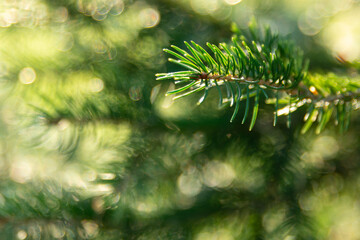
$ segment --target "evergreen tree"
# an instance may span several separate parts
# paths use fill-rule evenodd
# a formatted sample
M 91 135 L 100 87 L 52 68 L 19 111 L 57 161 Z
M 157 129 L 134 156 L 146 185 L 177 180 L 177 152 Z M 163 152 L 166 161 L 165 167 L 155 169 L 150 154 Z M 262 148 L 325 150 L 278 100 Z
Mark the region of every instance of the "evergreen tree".
M 360 162 L 359 112 L 360 90 L 360 50 L 359 46 L 360 26 L 356 20 L 360 10 L 359 2 L 350 0 L 334 1 L 243 0 L 60 0 L 6 1 L 0 2 L 0 76 L 1 80 L 0 151 L 0 239 L 319 239 L 359 239 L 358 220 L 360 216 L 358 197 Z

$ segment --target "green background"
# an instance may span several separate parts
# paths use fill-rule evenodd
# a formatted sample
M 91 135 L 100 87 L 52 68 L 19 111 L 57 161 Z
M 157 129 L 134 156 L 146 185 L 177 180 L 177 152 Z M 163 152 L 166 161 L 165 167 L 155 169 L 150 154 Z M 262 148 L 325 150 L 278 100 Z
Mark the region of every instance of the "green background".
M 241 0 L 2 0 L 0 7 L 0 239 L 195 239 L 199 240 L 278 239 L 290 240 L 301 239 L 360 239 L 360 207 L 359 203 L 360 177 L 360 118 L 358 112 L 354 112 L 349 130 L 341 135 L 335 124 L 329 124 L 324 132 L 316 136 L 313 128 L 306 134 L 300 134 L 305 110 L 300 109 L 292 115 L 291 129 L 286 128 L 286 117 L 280 117 L 278 126 L 272 127 L 273 107 L 261 103 L 258 118 L 253 131 L 248 132 L 249 120 L 242 126 L 240 116 L 233 123 L 229 122 L 232 112 L 229 108 L 219 109 L 216 90 L 210 92 L 208 99 L 200 106 L 195 105 L 201 94 L 173 102 L 172 96 L 165 97 L 165 92 L 175 88 L 171 81 L 155 81 L 155 73 L 180 70 L 173 64 L 166 63 L 168 56 L 161 50 L 173 44 L 184 48 L 183 41 L 194 40 L 201 45 L 230 41 L 232 21 L 244 29 L 253 17 L 262 25 L 267 23 L 275 32 L 293 39 L 304 51 L 306 57 L 310 59 L 310 72 L 324 74 L 330 71 L 350 77 L 358 77 L 360 53 L 360 2 L 356 0 Z M 351 67 L 343 61 L 354 63 Z

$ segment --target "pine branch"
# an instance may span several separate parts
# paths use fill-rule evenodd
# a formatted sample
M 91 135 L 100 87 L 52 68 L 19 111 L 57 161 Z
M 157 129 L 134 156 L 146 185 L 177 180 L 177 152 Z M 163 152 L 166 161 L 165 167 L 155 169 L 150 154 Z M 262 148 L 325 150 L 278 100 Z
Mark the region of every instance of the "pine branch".
M 210 89 L 217 88 L 220 100 L 220 106 L 228 102 L 231 107 L 235 106 L 233 114 L 230 120 L 232 122 L 238 114 L 241 100 L 246 102 L 242 123 L 246 121 L 249 112 L 251 98 L 255 97 L 250 126 L 250 131 L 254 127 L 259 106 L 259 101 L 261 94 L 267 99 L 267 103 L 275 103 L 274 126 L 279 115 L 288 115 L 288 127 L 291 123 L 291 113 L 306 104 L 310 113 L 305 116 L 305 125 L 302 132 L 306 132 L 311 125 L 307 118 L 313 113 L 312 121 L 318 119 L 319 125 L 317 129 L 318 134 L 323 129 L 332 115 L 334 106 L 339 106 L 336 111 L 340 118 L 341 131 L 347 127 L 350 119 L 347 115 L 353 110 L 359 108 L 357 101 L 360 97 L 360 81 L 353 79 L 340 83 L 342 78 L 334 75 L 330 78 L 338 78 L 335 85 L 332 80 L 321 75 L 308 75 L 307 70 L 309 62 L 304 59 L 302 51 L 290 40 L 272 33 L 268 27 L 263 30 L 251 23 L 247 32 L 242 33 L 236 28 L 231 44 L 220 43 L 219 47 L 213 44 L 207 43 L 208 51 L 191 40 L 191 44 L 185 42 L 187 51 L 172 45 L 173 50 L 163 49 L 167 53 L 172 55 L 178 59 L 169 58 L 169 61 L 187 69 L 183 71 L 156 74 L 158 80 L 174 79 L 176 85 L 182 86 L 172 91 L 168 91 L 167 95 L 175 95 L 174 100 L 203 91 L 203 96 L 198 100 L 198 105 L 204 102 L 208 95 Z M 321 116 L 315 118 L 318 114 L 311 111 L 321 111 Z M 226 98 L 222 95 L 225 88 Z M 269 95 L 276 98 L 269 99 Z M 280 109 L 279 105 L 286 105 Z M 322 77 L 322 81 L 316 81 Z

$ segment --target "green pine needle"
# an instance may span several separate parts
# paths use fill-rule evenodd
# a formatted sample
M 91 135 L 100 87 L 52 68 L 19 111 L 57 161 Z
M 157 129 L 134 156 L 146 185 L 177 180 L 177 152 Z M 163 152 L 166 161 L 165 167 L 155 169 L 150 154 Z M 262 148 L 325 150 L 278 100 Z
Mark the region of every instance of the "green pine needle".
M 177 99 L 205 90 L 197 104 L 199 105 L 205 101 L 211 88 L 217 87 L 220 108 L 223 104 L 224 100 L 221 88 L 225 88 L 230 107 L 235 106 L 230 122 L 234 121 L 240 110 L 240 101 L 246 101 L 244 112 L 241 123 L 244 124 L 247 118 L 250 107 L 250 98 L 255 97 L 252 117 L 249 129 L 252 130 L 256 122 L 260 101 L 260 92 L 266 97 L 266 103 L 275 103 L 274 126 L 278 123 L 278 115 L 288 115 L 286 123 L 289 128 L 291 124 L 291 113 L 305 104 L 310 110 L 302 130 L 303 134 L 312 126 L 315 117 L 319 122 L 315 133 L 320 133 L 330 120 L 334 111 L 336 116 L 336 122 L 340 127 L 341 132 L 348 128 L 350 121 L 350 115 L 353 109 L 351 102 L 360 99 L 360 80 L 347 79 L 334 75 L 309 75 L 307 71 L 309 64 L 308 60 L 304 59 L 302 51 L 290 40 L 272 33 L 269 27 L 263 28 L 258 27 L 256 23 L 252 22 L 247 32 L 241 33 L 239 29 L 233 26 L 236 31 L 229 44 L 222 43 L 218 45 L 207 43 L 208 51 L 193 41 L 184 43 L 187 50 L 171 45 L 174 50 L 164 49 L 164 51 L 178 59 L 170 59 L 168 60 L 188 70 L 156 74 L 157 80 L 166 80 L 173 79 L 183 86 L 167 93 L 167 95 L 175 95 L 173 99 Z M 330 104 L 338 107 L 323 107 Z M 275 101 L 270 100 L 271 96 L 275 96 Z M 253 87 L 256 91 L 250 91 Z

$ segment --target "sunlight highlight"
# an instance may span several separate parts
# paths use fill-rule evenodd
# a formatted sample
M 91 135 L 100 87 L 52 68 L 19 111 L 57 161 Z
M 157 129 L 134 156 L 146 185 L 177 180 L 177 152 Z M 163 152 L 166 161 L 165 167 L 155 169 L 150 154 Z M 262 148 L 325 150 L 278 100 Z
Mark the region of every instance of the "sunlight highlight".
M 30 67 L 26 67 L 21 70 L 19 74 L 19 81 L 24 84 L 31 84 L 35 81 L 36 77 L 36 74 L 34 69 Z

